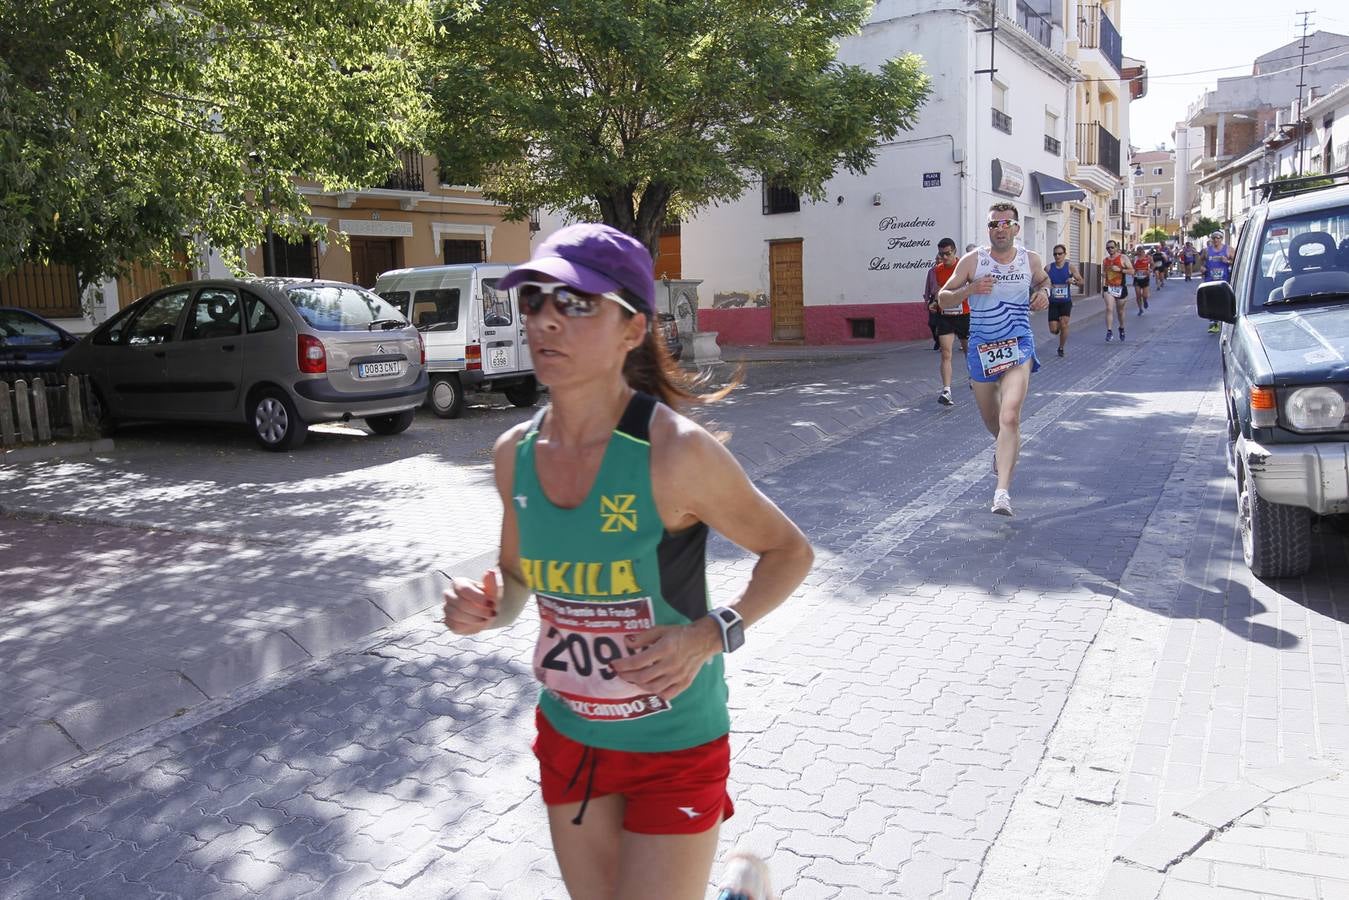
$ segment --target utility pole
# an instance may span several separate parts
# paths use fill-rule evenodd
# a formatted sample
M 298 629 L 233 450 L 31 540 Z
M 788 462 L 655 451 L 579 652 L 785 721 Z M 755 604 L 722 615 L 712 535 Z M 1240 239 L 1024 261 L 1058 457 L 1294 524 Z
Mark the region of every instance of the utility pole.
M 1308 17 L 1316 11 L 1300 11 L 1295 14 L 1302 16 L 1302 34 L 1300 46 L 1299 78 L 1297 104 L 1298 153 L 1297 162 L 1297 176 L 1302 178 L 1303 172 L 1304 138 L 1305 130 L 1303 119 L 1303 93 L 1305 86 L 1305 58 L 1307 46 Z

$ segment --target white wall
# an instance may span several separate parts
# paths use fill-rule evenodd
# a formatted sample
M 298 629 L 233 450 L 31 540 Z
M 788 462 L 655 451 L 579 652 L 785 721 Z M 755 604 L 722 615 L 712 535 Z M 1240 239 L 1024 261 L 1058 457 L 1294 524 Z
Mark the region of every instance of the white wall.
M 988 75 L 974 76 L 973 69 L 988 66 L 987 37 L 973 33 L 979 23 L 954 10 L 932 10 L 948 3 L 879 0 L 864 32 L 841 43 L 839 59 L 867 67 L 909 50 L 924 56 L 933 91 L 913 130 L 894 143 L 880 147 L 873 167 L 863 176 L 838 175 L 828 183 L 824 202 L 803 201 L 800 213 L 763 215 L 761 192 L 754 188 L 738 201 L 702 211 L 682 227 L 682 267 L 685 278 L 704 279 L 699 298 L 710 307 L 719 295 L 768 293 L 770 240 L 802 238 L 804 295 L 806 305 L 886 303 L 919 299 L 939 238 L 952 237 L 960 247 L 985 240 L 987 207 L 993 201 L 1012 200 L 1030 227 L 1022 232 L 1027 245 L 1040 251 L 1057 242 L 1063 214 L 1044 215 L 1029 176 L 1035 169 L 1063 179 L 1065 155 L 1071 142 L 1068 86 L 999 42 L 996 60 L 999 79 L 1007 86 L 1012 135 L 992 128 Z M 992 160 L 997 157 L 1023 168 L 1027 180 L 1020 197 L 1013 198 L 992 192 Z M 1064 156 L 1044 151 L 1045 108 L 1057 112 Z M 940 186 L 923 187 L 925 172 L 939 176 Z

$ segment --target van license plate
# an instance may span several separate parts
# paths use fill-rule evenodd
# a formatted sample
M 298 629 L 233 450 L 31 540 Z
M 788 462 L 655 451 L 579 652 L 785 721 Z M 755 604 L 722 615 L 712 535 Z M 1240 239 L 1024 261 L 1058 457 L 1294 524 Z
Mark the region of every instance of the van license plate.
M 490 352 L 489 365 L 493 368 L 503 368 L 509 366 L 509 356 L 506 348 L 493 348 Z
M 402 363 L 398 361 L 382 362 L 359 364 L 357 368 L 357 377 L 362 378 L 381 376 L 398 375 L 402 374 Z

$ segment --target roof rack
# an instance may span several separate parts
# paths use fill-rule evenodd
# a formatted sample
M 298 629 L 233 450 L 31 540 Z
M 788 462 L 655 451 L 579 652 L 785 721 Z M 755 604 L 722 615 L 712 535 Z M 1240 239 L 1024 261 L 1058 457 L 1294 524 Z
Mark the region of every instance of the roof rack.
M 1349 170 L 1330 174 L 1283 179 L 1262 183 L 1254 188 L 1261 192 L 1262 200 L 1271 200 L 1317 190 L 1332 186 L 1349 184 Z

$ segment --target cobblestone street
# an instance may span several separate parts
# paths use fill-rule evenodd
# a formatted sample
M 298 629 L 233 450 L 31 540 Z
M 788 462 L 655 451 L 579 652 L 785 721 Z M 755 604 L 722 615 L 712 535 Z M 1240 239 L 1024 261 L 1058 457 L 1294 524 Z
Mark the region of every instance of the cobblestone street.
M 1129 343 L 1103 344 L 1096 301 L 1083 301 L 1066 359 L 1056 358 L 1038 320 L 1044 368 L 1032 379 L 1010 520 L 989 515 L 991 442 L 959 377 L 954 410 L 936 405 L 936 357 L 925 344 L 792 362 L 752 362 L 732 403 L 709 414 L 763 489 L 800 524 L 817 548 L 818 565 L 796 597 L 749 633 L 745 649 L 729 657 L 735 816 L 722 827 L 721 852 L 745 844 L 768 859 L 783 898 L 1068 898 L 1349 897 L 1349 536 L 1329 523 L 1317 534 L 1312 571 L 1303 579 L 1259 582 L 1243 567 L 1223 449 L 1224 421 L 1217 341 L 1194 316 L 1191 286 L 1173 281 L 1129 328 Z M 501 522 L 482 448 L 528 410 L 476 408 L 458 423 L 421 418 L 403 445 L 332 431 L 290 458 L 245 451 L 242 437 L 156 428 L 121 438 L 114 458 L 16 466 L 0 475 L 0 547 L 17 590 L 0 631 L 0 737 L 58 767 L 0 777 L 0 897 L 562 898 L 532 757 L 534 618 L 473 639 L 456 638 L 401 591 L 433 592 L 435 568 L 481 567 Z M 753 560 L 721 540 L 709 551 L 712 601 L 732 598 Z M 360 620 L 354 647 L 313 625 L 314 610 Z M 146 696 L 179 718 L 136 711 Z

